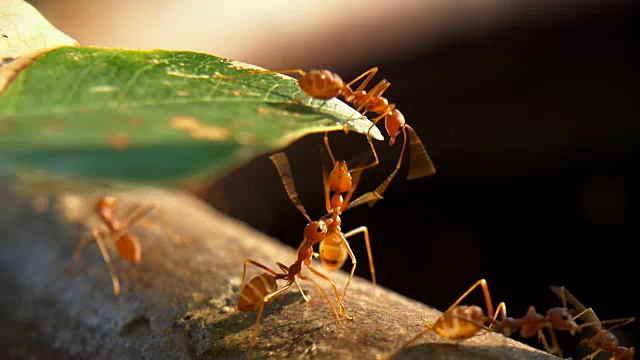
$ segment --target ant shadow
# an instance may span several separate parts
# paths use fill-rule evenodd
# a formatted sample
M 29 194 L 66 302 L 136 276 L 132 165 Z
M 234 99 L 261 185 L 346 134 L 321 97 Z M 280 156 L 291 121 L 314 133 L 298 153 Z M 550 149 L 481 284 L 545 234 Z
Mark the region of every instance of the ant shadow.
M 489 346 L 461 346 L 455 343 L 424 343 L 409 347 L 398 353 L 393 355 L 390 360 L 434 359 L 489 359 L 493 360 L 510 359 L 552 359 L 556 357 L 549 354 L 543 353 L 535 353 L 530 350 L 506 345 L 501 347 Z
M 200 334 L 206 334 L 206 340 L 192 332 L 190 338 L 199 337 L 199 342 L 208 343 L 208 348 L 203 354 L 205 358 L 216 358 L 223 355 L 241 355 L 246 349 L 239 347 L 230 347 L 226 338 L 248 329 L 253 330 L 257 319 L 257 311 L 244 313 L 236 312 L 218 321 L 212 322 L 205 327 L 197 330 Z M 295 319 L 295 317 L 269 324 L 268 329 L 263 327 L 265 320 L 278 315 L 287 307 L 291 305 L 299 305 L 300 309 L 292 309 L 300 312 L 306 303 L 297 292 L 285 293 L 265 306 L 260 322 L 260 328 L 257 339 L 266 339 L 268 344 L 273 342 L 268 339 L 277 337 L 282 333 L 302 322 L 306 323 L 315 323 L 322 319 L 327 319 L 323 316 L 319 316 L 312 319 Z M 321 331 L 328 325 L 337 321 L 335 319 L 322 322 L 311 328 L 306 328 L 301 331 L 296 331 L 295 337 L 299 339 L 316 334 Z M 253 350 L 269 351 L 269 345 L 264 349 L 259 342 Z M 247 334 L 244 344 L 248 343 L 251 334 Z M 186 321 L 192 320 L 188 314 L 182 319 Z
M 221 340 L 228 336 L 255 326 L 257 318 L 257 310 L 250 312 L 236 312 L 218 321 L 209 324 L 205 330 L 210 331 L 211 329 L 212 340 Z M 260 321 L 262 325 L 265 320 L 279 313 L 286 307 L 293 304 L 298 303 L 305 304 L 298 293 L 287 293 L 266 304 Z

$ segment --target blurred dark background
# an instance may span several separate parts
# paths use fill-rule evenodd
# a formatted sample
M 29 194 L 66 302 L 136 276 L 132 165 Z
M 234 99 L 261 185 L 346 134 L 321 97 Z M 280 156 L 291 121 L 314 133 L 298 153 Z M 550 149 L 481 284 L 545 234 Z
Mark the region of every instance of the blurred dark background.
M 436 176 L 407 182 L 405 167 L 375 208 L 357 208 L 343 215 L 343 231 L 365 224 L 370 231 L 377 277 L 381 285 L 444 310 L 480 277 L 488 279 L 494 302 L 506 300 L 511 316 L 522 316 L 532 304 L 541 312 L 560 303 L 547 286 L 564 285 L 587 306 L 592 306 L 601 320 L 639 315 L 635 293 L 638 283 L 638 222 L 636 162 L 640 153 L 640 92 L 636 33 L 640 30 L 640 6 L 602 7 L 547 23 L 510 21 L 487 31 L 450 37 L 435 46 L 419 49 L 407 56 L 384 61 L 369 60 L 356 67 L 332 68 L 346 79 L 352 79 L 371 66 L 379 65 L 382 75 L 393 83 L 387 94 L 421 136 L 438 170 Z M 300 243 L 305 220 L 290 203 L 269 160 L 265 156 L 214 184 L 206 195 L 212 204 L 295 247 Z M 302 201 L 312 217 L 321 217 L 323 206 L 320 161 L 321 135 L 304 139 L 287 149 Z M 401 147 L 378 143 L 383 165 L 365 173 L 359 189 L 372 190 L 392 169 Z M 331 138 L 337 156 L 347 159 L 367 148 L 364 138 L 336 133 Z M 357 274 L 370 279 L 364 241 L 357 237 L 350 241 L 358 260 Z M 624 346 L 637 344 L 640 326 L 638 321 L 616 332 Z M 565 356 L 587 355 L 572 348 L 577 343 L 566 338 Z M 479 296 L 466 302 L 482 303 Z M 528 343 L 539 347 L 535 336 Z
M 502 7 L 483 1 L 464 4 L 491 4 L 499 11 L 491 12 L 484 21 L 471 20 L 473 11 L 440 11 L 450 17 L 464 19 L 427 35 L 430 17 L 404 22 L 390 14 L 367 17 L 366 8 L 352 15 L 353 20 L 282 48 L 276 56 L 263 49 L 278 51 L 278 43 L 257 43 L 247 52 L 207 49 L 212 53 L 271 68 L 330 68 L 348 81 L 373 66 L 381 67 L 376 81 L 384 77 L 393 83 L 385 95 L 400 108 L 422 139 L 439 172 L 430 178 L 406 181 L 406 165 L 380 201 L 371 209 L 365 206 L 348 211 L 343 217 L 343 231 L 366 224 L 370 231 L 377 277 L 380 285 L 443 310 L 480 277 L 488 280 L 494 302 L 506 300 L 510 315 L 522 316 L 532 304 L 541 312 L 560 304 L 548 285 L 564 285 L 587 306 L 592 306 L 602 320 L 639 315 L 635 293 L 638 283 L 638 221 L 636 160 L 640 154 L 640 79 L 637 35 L 640 25 L 640 6 L 634 1 L 525 1 L 517 6 L 507 1 Z M 295 248 L 300 243 L 305 220 L 292 206 L 269 159 L 265 155 L 212 184 L 202 195 L 214 206 Z M 320 149 L 322 135 L 308 136 L 287 148 L 300 197 L 313 218 L 323 215 Z M 376 143 L 383 164 L 365 173 L 359 189 L 372 190 L 391 172 L 401 147 Z M 347 160 L 368 148 L 364 136 L 331 133 L 334 154 Z M 85 33 L 65 27 L 64 19 L 90 19 L 82 16 L 46 14 L 47 2 L 42 2 L 43 11 L 57 26 L 85 44 L 93 45 Z M 370 279 L 364 241 L 357 237 L 350 242 L 359 261 L 357 275 Z M 640 321 L 615 331 L 624 346 L 638 345 Z M 573 339 L 561 335 L 566 356 L 581 358 L 585 354 Z M 344 44 L 363 44 L 357 53 L 345 50 Z M 411 16 L 430 12 L 428 6 L 412 12 Z M 472 296 L 466 303 L 481 303 L 480 296 Z M 403 48 L 390 43 L 403 38 Z M 527 342 L 540 348 L 535 337 Z M 170 27 L 158 31 L 181 31 Z

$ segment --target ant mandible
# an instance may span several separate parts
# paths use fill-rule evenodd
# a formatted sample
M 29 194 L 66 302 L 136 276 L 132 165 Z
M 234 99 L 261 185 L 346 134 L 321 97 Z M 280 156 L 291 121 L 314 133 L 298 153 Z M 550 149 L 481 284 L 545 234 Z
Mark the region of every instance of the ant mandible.
M 144 207 L 138 204 L 132 214 L 124 221 L 117 221 L 119 209 L 119 202 L 117 198 L 108 196 L 103 196 L 98 199 L 95 205 L 94 210 L 102 224 L 107 228 L 91 227 L 92 237 L 81 239 L 78 244 L 74 252 L 73 263 L 67 270 L 72 272 L 76 267 L 80 259 L 84 247 L 90 242 L 95 241 L 108 268 L 113 285 L 113 294 L 117 296 L 120 294 L 120 281 L 111 263 L 111 258 L 105 244 L 105 240 L 110 240 L 114 241 L 116 249 L 121 258 L 130 263 L 138 263 L 141 259 L 142 253 L 140 243 L 138 237 L 129 231 L 135 224 L 155 209 L 159 211 L 160 209 L 153 205 Z M 162 221 L 166 223 L 164 217 Z

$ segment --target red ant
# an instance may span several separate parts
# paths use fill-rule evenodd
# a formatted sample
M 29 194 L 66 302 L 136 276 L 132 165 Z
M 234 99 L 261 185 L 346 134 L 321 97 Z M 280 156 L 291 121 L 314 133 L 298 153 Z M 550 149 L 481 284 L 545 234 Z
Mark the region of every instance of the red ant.
M 390 145 L 394 144 L 397 136 L 402 132 L 404 136 L 403 146 L 395 169 L 383 183 L 371 193 L 375 196 L 368 196 L 359 200 L 359 202 L 366 202 L 371 206 L 378 200 L 382 198 L 382 194 L 396 175 L 401 165 L 407 143 L 409 139 L 410 151 L 408 180 L 415 179 L 435 174 L 436 170 L 423 144 L 414 129 L 407 124 L 403 114 L 397 109 L 395 104 L 389 104 L 388 100 L 382 96 L 391 84 L 384 78 L 368 92 L 365 89 L 378 71 L 378 67 L 373 67 L 346 84 L 338 74 L 325 69 L 306 71 L 299 69 L 269 70 L 248 73 L 294 73 L 299 75 L 297 81 L 301 89 L 310 97 L 321 100 L 327 100 L 342 96 L 347 103 L 353 104 L 358 112 L 364 111 L 363 116 L 368 112 L 373 112 L 379 114 L 373 121 L 367 132 L 367 138 L 375 157 L 375 161 L 367 167 L 378 166 L 378 157 L 372 142 L 370 134 L 371 130 L 380 120 L 385 119 L 385 127 L 390 139 Z M 363 80 L 356 90 L 352 90 L 351 86 L 361 80 Z M 223 75 L 215 74 L 219 77 L 226 77 Z M 346 124 L 343 130 L 347 131 Z
M 563 307 L 550 308 L 545 315 L 536 312 L 532 305 L 524 317 L 516 319 L 507 316 L 505 303 L 501 301 L 494 314 L 487 283 L 485 279 L 481 279 L 470 288 L 452 305 L 442 314 L 432 326 L 427 321 L 428 328 L 406 343 L 401 350 L 428 332 L 432 331 L 445 338 L 452 340 L 463 340 L 475 336 L 480 330 L 485 329 L 508 336 L 519 330 L 522 337 L 526 338 L 537 334 L 547 352 L 563 356 L 557 342 L 554 330 L 566 330 L 573 334 L 581 329 L 567 310 L 566 300 L 562 297 Z M 486 316 L 481 307 L 475 306 L 457 306 L 466 296 L 478 286 L 482 286 L 487 312 Z M 553 348 L 549 347 L 543 332 L 545 328 L 549 331 Z M 493 313 L 493 318 L 488 316 Z M 500 320 L 497 319 L 500 314 Z
M 349 319 L 354 319 L 347 312 L 341 300 L 336 286 L 331 279 L 311 267 L 311 260 L 313 256 L 313 246 L 325 238 L 333 219 L 312 221 L 300 203 L 296 202 L 302 213 L 309 221 L 304 230 L 304 238 L 297 251 L 297 259 L 292 265 L 288 267 L 280 263 L 276 263 L 283 273 L 278 273 L 268 267 L 249 259 L 245 260 L 243 274 L 240 297 L 238 302 L 237 309 L 242 312 L 251 311 L 258 309 L 257 321 L 251 341 L 252 348 L 259 331 L 259 324 L 265 304 L 272 300 L 276 295 L 286 291 L 295 281 L 305 301 L 309 301 L 296 279 L 311 279 L 326 299 L 337 319 L 341 320 L 328 296 L 315 280 L 301 275 L 302 265 L 303 263 L 313 274 L 330 283 L 334 293 L 341 315 Z M 245 285 L 245 281 L 247 264 L 251 264 L 267 271 L 253 278 Z M 277 280 L 286 280 L 287 282 L 282 288 L 278 289 Z M 273 161 L 287 162 L 286 156 Z M 290 182 L 291 177 L 283 177 L 283 183 L 287 178 Z M 288 164 L 284 167 L 288 169 Z
M 356 106 L 356 110 L 364 115 L 368 112 L 373 112 L 380 115 L 373 119 L 367 133 L 368 139 L 371 143 L 370 131 L 380 120 L 385 119 L 385 128 L 390 138 L 390 145 L 394 144 L 397 136 L 402 132 L 404 137 L 401 153 L 395 168 L 391 175 L 374 191 L 380 197 L 396 174 L 401 165 L 407 142 L 409 140 L 410 149 L 409 172 L 407 179 L 415 179 L 435 174 L 436 170 L 421 141 L 415 130 L 406 123 L 404 116 L 397 108 L 395 104 L 390 104 L 383 94 L 389 87 L 391 83 L 385 79 L 381 80 L 367 92 L 365 88 L 371 81 L 378 71 L 378 67 L 373 67 L 360 75 L 346 85 L 341 95 L 343 96 L 346 102 Z M 351 90 L 350 86 L 364 78 L 356 90 Z M 374 200 L 369 201 L 369 205 L 373 205 Z
M 357 262 L 354 254 L 349 245 L 347 239 L 359 233 L 363 233 L 368 254 L 374 289 L 375 294 L 375 274 L 368 230 L 367 226 L 361 226 L 346 233 L 341 232 L 341 220 L 340 216 L 344 210 L 352 207 L 349 202 L 356 188 L 362 172 L 349 171 L 345 161 L 334 161 L 334 167 L 330 174 L 323 179 L 325 191 L 325 201 L 328 213 L 319 220 L 327 224 L 327 231 L 319 241 L 320 245 L 319 253 L 314 255 L 319 257 L 326 270 L 333 271 L 340 269 L 349 255 L 352 261 L 352 268 L 348 279 L 343 291 L 342 300 L 346 295 L 346 291 L 354 275 Z M 289 198 L 311 225 L 313 223 L 300 201 L 294 184 L 291 169 L 287 157 L 284 153 L 275 153 L 270 158 L 276 167 Z M 334 192 L 333 197 L 330 193 Z
M 635 351 L 634 347 L 629 348 L 620 345 L 618 339 L 611 331 L 619 327 L 629 324 L 636 319 L 633 317 L 600 321 L 596 315 L 592 308 L 587 308 L 580 302 L 564 287 L 560 287 L 550 286 L 551 290 L 561 298 L 566 298 L 569 303 L 576 307 L 576 309 L 581 313 L 574 318 L 584 315 L 588 320 L 579 327 L 595 327 L 596 333 L 589 338 L 581 340 L 582 343 L 595 351 L 589 355 L 585 356 L 582 360 L 588 359 L 592 359 L 601 352 L 604 351 L 612 353 L 611 360 L 621 360 L 632 359 Z M 616 324 L 605 330 L 602 326 L 604 324 Z
M 562 357 L 562 352 L 557 341 L 555 331 L 568 331 L 572 335 L 581 330 L 581 326 L 576 323 L 574 318 L 568 310 L 566 298 L 561 296 L 562 307 L 555 307 L 548 309 L 545 314 L 538 313 L 534 306 L 530 306 L 525 316 L 518 318 L 507 317 L 506 310 L 506 306 L 503 302 L 500 311 L 500 321 L 495 320 L 497 315 L 492 319 L 487 319 L 491 324 L 491 330 L 502 334 L 506 336 L 509 336 L 519 330 L 520 337 L 527 338 L 537 334 L 540 341 L 547 352 Z M 551 338 L 552 345 L 550 348 L 543 331 L 546 328 Z
M 100 221 L 105 225 L 106 229 L 101 229 L 95 226 L 91 230 L 93 236 L 90 238 L 84 238 L 80 240 L 75 250 L 73 258 L 73 264 L 67 269 L 72 272 L 76 267 L 80 259 L 83 249 L 89 242 L 96 241 L 105 262 L 108 268 L 113 285 L 113 292 L 117 297 L 120 293 L 120 282 L 111 263 L 111 258 L 105 244 L 105 239 L 113 240 L 117 251 L 121 258 L 131 263 L 138 263 L 141 259 L 142 253 L 140 243 L 138 237 L 129 231 L 136 223 L 146 216 L 154 209 L 160 212 L 160 209 L 153 205 L 145 207 L 138 205 L 130 216 L 123 222 L 117 220 L 119 205 L 119 201 L 114 197 L 105 196 L 98 199 L 95 205 L 94 211 L 96 212 Z M 162 214 L 161 216 L 163 222 L 168 226 Z
M 402 132 L 404 136 L 404 141 L 400 156 L 393 172 L 374 192 L 377 196 L 368 200 L 370 206 L 380 197 L 395 176 L 401 165 L 408 138 L 410 147 L 409 172 L 407 179 L 416 179 L 434 174 L 436 170 L 425 148 L 415 130 L 406 123 L 404 116 L 397 108 L 395 104 L 391 104 L 382 96 L 391 84 L 385 78 L 379 82 L 368 92 L 364 89 L 369 84 L 378 71 L 378 67 L 373 67 L 346 84 L 338 75 L 328 70 L 312 70 L 308 72 L 299 69 L 275 70 L 281 73 L 295 73 L 299 74 L 298 84 L 305 93 L 313 98 L 327 100 L 335 97 L 342 96 L 346 102 L 356 106 L 356 110 L 364 115 L 368 112 L 373 112 L 380 115 L 372 120 L 373 121 L 367 132 L 367 138 L 373 149 L 370 131 L 380 120 L 385 119 L 385 127 L 390 139 L 390 145 L 394 144 L 397 136 Z M 359 86 L 354 90 L 350 87 L 362 79 Z M 377 154 L 373 151 L 377 161 L 373 164 L 378 165 Z
M 424 335 L 432 331 L 440 336 L 450 340 L 462 340 L 470 338 L 474 336 L 481 330 L 485 328 L 484 324 L 486 317 L 482 308 L 474 305 L 457 305 L 463 300 L 475 289 L 479 286 L 482 287 L 487 313 L 488 314 L 493 314 L 493 308 L 487 283 L 485 279 L 481 279 L 474 284 L 455 301 L 436 321 L 432 326 L 425 318 L 424 321 L 428 328 L 421 332 L 408 341 L 398 352 L 401 351 Z

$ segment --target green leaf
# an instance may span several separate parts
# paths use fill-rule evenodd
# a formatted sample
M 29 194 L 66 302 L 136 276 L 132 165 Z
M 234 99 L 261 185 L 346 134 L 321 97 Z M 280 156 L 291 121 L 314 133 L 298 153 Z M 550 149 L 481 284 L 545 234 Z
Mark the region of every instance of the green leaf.
M 353 131 L 365 134 L 371 123 L 350 107 L 337 100 L 323 101 L 311 99 L 303 93 L 294 79 L 275 73 L 256 73 L 256 67 L 201 53 L 178 51 L 140 51 L 83 47 L 63 47 L 44 53 L 18 73 L 0 95 L 0 173 L 14 171 L 18 168 L 35 168 L 56 174 L 119 180 L 163 182 L 200 176 L 211 176 L 239 165 L 257 155 L 278 150 L 306 134 L 343 129 L 344 124 Z M 375 126 L 370 133 L 375 139 L 383 139 Z

